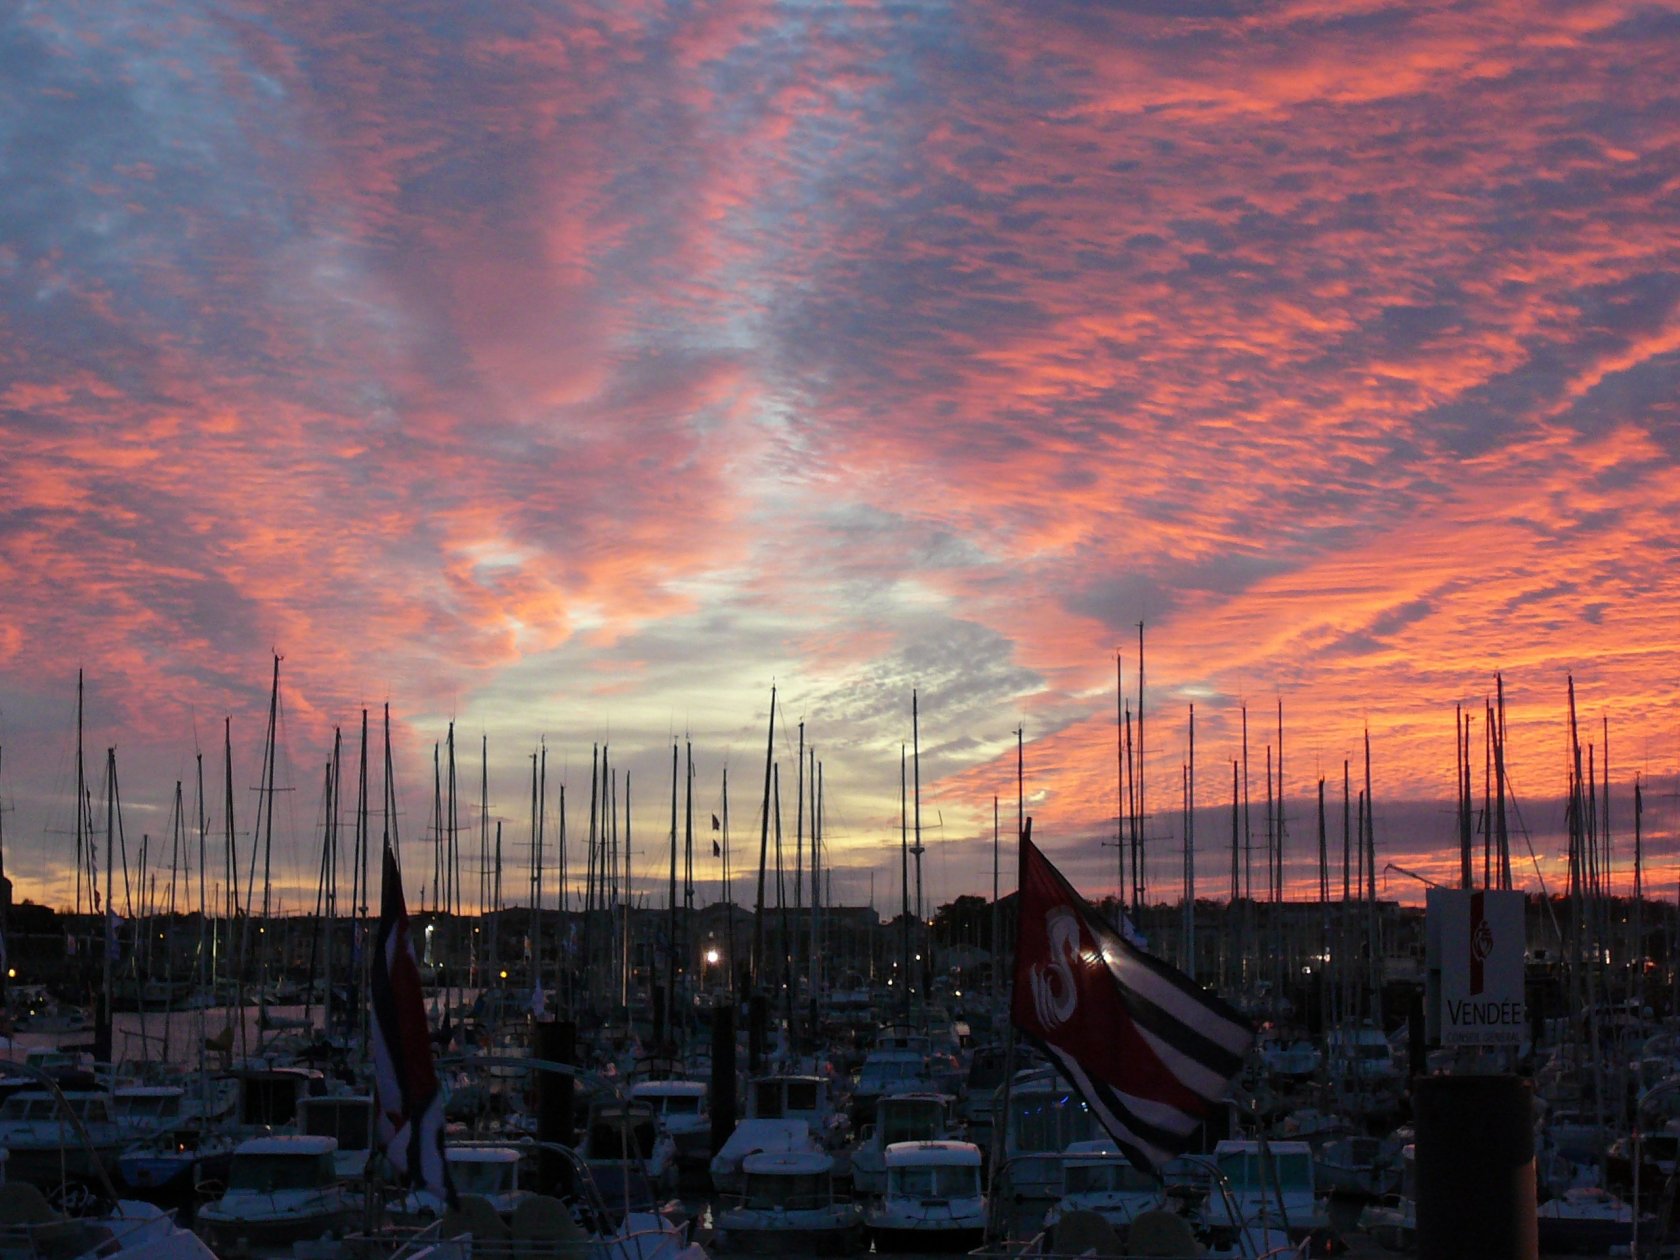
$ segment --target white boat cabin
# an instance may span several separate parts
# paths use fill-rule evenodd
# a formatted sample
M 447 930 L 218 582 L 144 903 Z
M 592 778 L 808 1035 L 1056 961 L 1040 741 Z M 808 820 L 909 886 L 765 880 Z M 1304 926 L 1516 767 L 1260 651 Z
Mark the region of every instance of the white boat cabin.
M 827 1206 L 833 1199 L 833 1157 L 825 1153 L 788 1151 L 784 1152 L 765 1152 L 748 1156 L 742 1164 L 746 1182 L 742 1206 L 755 1211 L 796 1211 Z
M 333 1185 L 338 1179 L 334 1166 L 335 1139 L 323 1136 L 285 1135 L 246 1140 L 236 1148 L 226 1182 L 228 1194 L 247 1192 L 269 1195 L 282 1192 L 315 1190 Z
M 894 1143 L 886 1149 L 887 1198 L 958 1200 L 975 1199 L 981 1197 L 981 1158 L 978 1148 L 969 1143 L 954 1141 L 915 1141 Z

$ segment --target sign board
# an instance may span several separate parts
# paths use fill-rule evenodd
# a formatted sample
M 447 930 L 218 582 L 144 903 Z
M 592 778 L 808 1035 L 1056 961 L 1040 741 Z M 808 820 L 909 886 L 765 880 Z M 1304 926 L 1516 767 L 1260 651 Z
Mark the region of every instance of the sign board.
M 1526 940 L 1525 895 L 1521 891 L 1434 889 L 1427 893 L 1426 924 L 1428 980 L 1427 1007 L 1429 1037 L 1443 1046 L 1519 1045 L 1527 1028 L 1524 986 Z

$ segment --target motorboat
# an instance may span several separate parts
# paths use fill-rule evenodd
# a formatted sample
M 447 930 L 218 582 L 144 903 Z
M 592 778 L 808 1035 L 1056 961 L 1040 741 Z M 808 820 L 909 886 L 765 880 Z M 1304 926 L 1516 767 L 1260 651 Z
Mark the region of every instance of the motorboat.
M 1316 1197 L 1313 1158 L 1309 1143 L 1297 1140 L 1226 1139 L 1216 1144 L 1212 1157 L 1218 1175 L 1201 1208 L 1201 1221 L 1217 1242 L 1229 1243 L 1235 1236 L 1249 1230 L 1282 1231 L 1298 1241 L 1315 1229 L 1328 1228 L 1328 1213 Z
M 981 1183 L 981 1152 L 971 1143 L 945 1140 L 891 1143 L 885 1150 L 886 1192 L 866 1209 L 866 1225 L 878 1251 L 969 1251 L 980 1244 L 986 1228 L 987 1206 Z
M 1062 1197 L 1062 1158 L 1070 1145 L 1097 1137 L 1096 1123 L 1086 1103 L 1052 1068 L 1042 1067 L 1019 1073 L 1008 1085 L 1008 1107 L 1002 1137 L 1002 1162 L 993 1192 L 1008 1209 L 1007 1229 L 1022 1237 L 1039 1227 L 1047 1211 Z
M 1602 1188 L 1594 1186 L 1577 1186 L 1541 1204 L 1537 1208 L 1539 1247 L 1542 1254 L 1580 1254 L 1607 1255 L 1618 1249 L 1624 1252 L 1632 1241 L 1636 1218 L 1633 1206 Z
M 172 1214 L 147 1202 L 120 1200 L 101 1213 L 70 1218 L 53 1209 L 37 1188 L 24 1182 L 0 1185 L 0 1255 L 11 1257 L 98 1257 L 102 1260 L 217 1260 L 213 1253 L 197 1235 L 179 1225 Z
M 861 1196 L 881 1195 L 886 1191 L 886 1149 L 895 1143 L 944 1140 L 954 1137 L 949 1116 L 950 1097 L 926 1091 L 884 1095 L 876 1100 L 873 1123 L 864 1126 L 858 1146 L 852 1150 L 850 1168 L 854 1191 Z
M 235 1150 L 241 1139 L 224 1129 L 197 1123 L 185 1123 L 176 1127 L 133 1142 L 122 1150 L 116 1160 L 117 1176 L 124 1186 L 153 1198 L 191 1193 L 205 1183 L 224 1182 Z
M 874 1115 L 877 1101 L 885 1096 L 895 1094 L 932 1092 L 932 1086 L 926 1049 L 892 1047 L 872 1050 L 865 1058 L 853 1090 L 851 1119 L 853 1124 L 860 1127 Z
M 68 1090 L 57 1093 L 37 1089 L 20 1091 L 0 1102 L 0 1145 L 8 1151 L 7 1176 L 12 1181 L 26 1181 L 45 1189 L 67 1183 L 94 1183 L 102 1180 L 129 1138 L 110 1112 L 110 1094 L 95 1090 Z
M 249 1139 L 236 1148 L 223 1195 L 199 1207 L 195 1223 L 216 1251 L 285 1247 L 300 1241 L 339 1237 L 352 1219 L 357 1203 L 334 1169 L 335 1140 L 329 1136 L 283 1135 Z
M 721 1247 L 730 1250 L 796 1255 L 846 1255 L 861 1250 L 864 1230 L 863 1211 L 857 1203 L 836 1198 L 833 1186 L 834 1158 L 826 1152 L 803 1151 L 753 1154 L 744 1160 L 745 1190 L 738 1200 L 715 1213 L 714 1225 Z
M 510 1227 L 516 1208 L 532 1193 L 517 1184 L 522 1152 L 511 1146 L 479 1145 L 446 1145 L 444 1155 L 451 1183 L 462 1201 L 470 1195 L 480 1199 Z M 428 1189 L 415 1189 L 388 1206 L 387 1213 L 397 1225 L 422 1225 L 444 1216 L 448 1209 L 441 1196 Z
M 836 1110 L 828 1080 L 816 1074 L 771 1074 L 749 1081 L 746 1117 L 750 1119 L 787 1119 L 804 1120 L 812 1135 L 825 1149 L 834 1150 L 844 1144 L 849 1126 L 847 1118 Z
M 811 1134 L 808 1124 L 804 1120 L 759 1119 L 748 1118 L 738 1122 L 732 1134 L 710 1162 L 709 1171 L 713 1187 L 719 1194 L 738 1195 L 745 1191 L 745 1161 L 752 1156 L 767 1153 L 823 1153 L 823 1147 Z
M 629 1089 L 629 1099 L 646 1103 L 652 1107 L 659 1122 L 675 1143 L 675 1159 L 681 1164 L 704 1166 L 711 1156 L 711 1117 L 708 1105 L 708 1087 L 703 1081 L 673 1078 L 658 1080 L 642 1080 Z
M 674 1186 L 676 1177 L 676 1145 L 671 1135 L 658 1125 L 653 1107 L 645 1101 L 624 1101 L 599 1101 L 591 1107 L 584 1135 L 577 1151 L 598 1179 L 620 1172 L 626 1160 L 653 1186 L 668 1190 Z
M 1067 1149 L 1062 1159 L 1063 1194 L 1046 1215 L 1045 1227 L 1052 1230 L 1070 1212 L 1088 1212 L 1100 1216 L 1118 1231 L 1125 1230 L 1139 1214 L 1166 1208 L 1166 1199 L 1162 1183 L 1148 1172 L 1138 1169 L 1118 1151 L 1111 1139 L 1103 1138 L 1073 1143 Z

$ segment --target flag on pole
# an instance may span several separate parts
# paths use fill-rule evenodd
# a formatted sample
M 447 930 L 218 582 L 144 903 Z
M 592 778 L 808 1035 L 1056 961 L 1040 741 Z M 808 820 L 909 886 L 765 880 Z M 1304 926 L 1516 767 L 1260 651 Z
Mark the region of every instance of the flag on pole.
M 444 1103 L 432 1055 L 417 960 L 413 948 L 400 873 L 394 854 L 388 842 L 384 847 L 381 913 L 371 971 L 373 1014 L 371 1031 L 377 1141 L 403 1183 L 435 1193 L 453 1207 L 458 1203 L 444 1156 Z
M 1014 1024 L 1074 1086 L 1108 1132 L 1135 1166 L 1155 1171 L 1186 1147 L 1195 1128 L 1227 1094 L 1253 1038 L 1252 1026 L 1237 1010 L 1164 962 L 1148 954 L 1105 923 L 1031 842 L 1030 831 L 1020 841 L 1018 921 L 1011 1017 Z

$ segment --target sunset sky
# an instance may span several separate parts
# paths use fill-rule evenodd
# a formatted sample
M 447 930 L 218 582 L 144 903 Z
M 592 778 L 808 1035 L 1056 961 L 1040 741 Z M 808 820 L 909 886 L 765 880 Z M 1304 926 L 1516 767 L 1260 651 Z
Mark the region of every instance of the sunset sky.
M 1117 650 L 1135 709 L 1138 622 L 1146 623 L 1150 891 L 1176 900 L 1188 707 L 1196 710 L 1199 892 L 1225 895 L 1232 764 L 1247 703 L 1255 828 L 1281 700 L 1292 885 L 1306 892 L 1320 775 L 1339 811 L 1342 765 L 1371 733 L 1378 856 L 1440 879 L 1453 873 L 1454 703 L 1473 710 L 1479 796 L 1482 703 L 1504 671 L 1513 786 L 1547 881 L 1559 879 L 1570 674 L 1586 740 L 1609 743 L 1618 887 L 1630 879 L 1633 775 L 1644 775 L 1651 878 L 1674 894 L 1680 715 L 1680 13 L 1636 3 L 1403 4 L 1377 0 L 864 4 L 45 2 L 0 10 L 0 820 L 18 896 L 73 901 L 76 670 L 87 671 L 87 750 L 96 797 L 115 746 L 131 869 L 144 832 L 163 885 L 173 789 L 203 751 L 212 832 L 222 834 L 222 720 L 232 717 L 237 833 L 250 844 L 273 651 L 284 657 L 275 880 L 288 910 L 313 902 L 331 730 L 391 704 L 410 898 L 430 875 L 431 749 L 455 719 L 469 853 L 476 859 L 480 737 L 509 866 L 527 861 L 531 752 L 546 737 L 551 821 L 565 783 L 573 865 L 581 866 L 592 745 L 630 773 L 638 887 L 663 898 L 672 740 L 692 739 L 703 830 L 728 768 L 734 865 L 755 856 L 772 683 L 788 845 L 798 722 L 821 760 L 836 898 L 896 899 L 900 755 L 918 688 L 929 902 L 991 889 L 992 797 L 1013 829 L 1017 726 L 1035 835 L 1090 894 L 1113 889 Z M 1421 884 L 1388 875 L 1384 894 L 1417 901 Z M 703 901 L 721 874 L 702 839 Z

